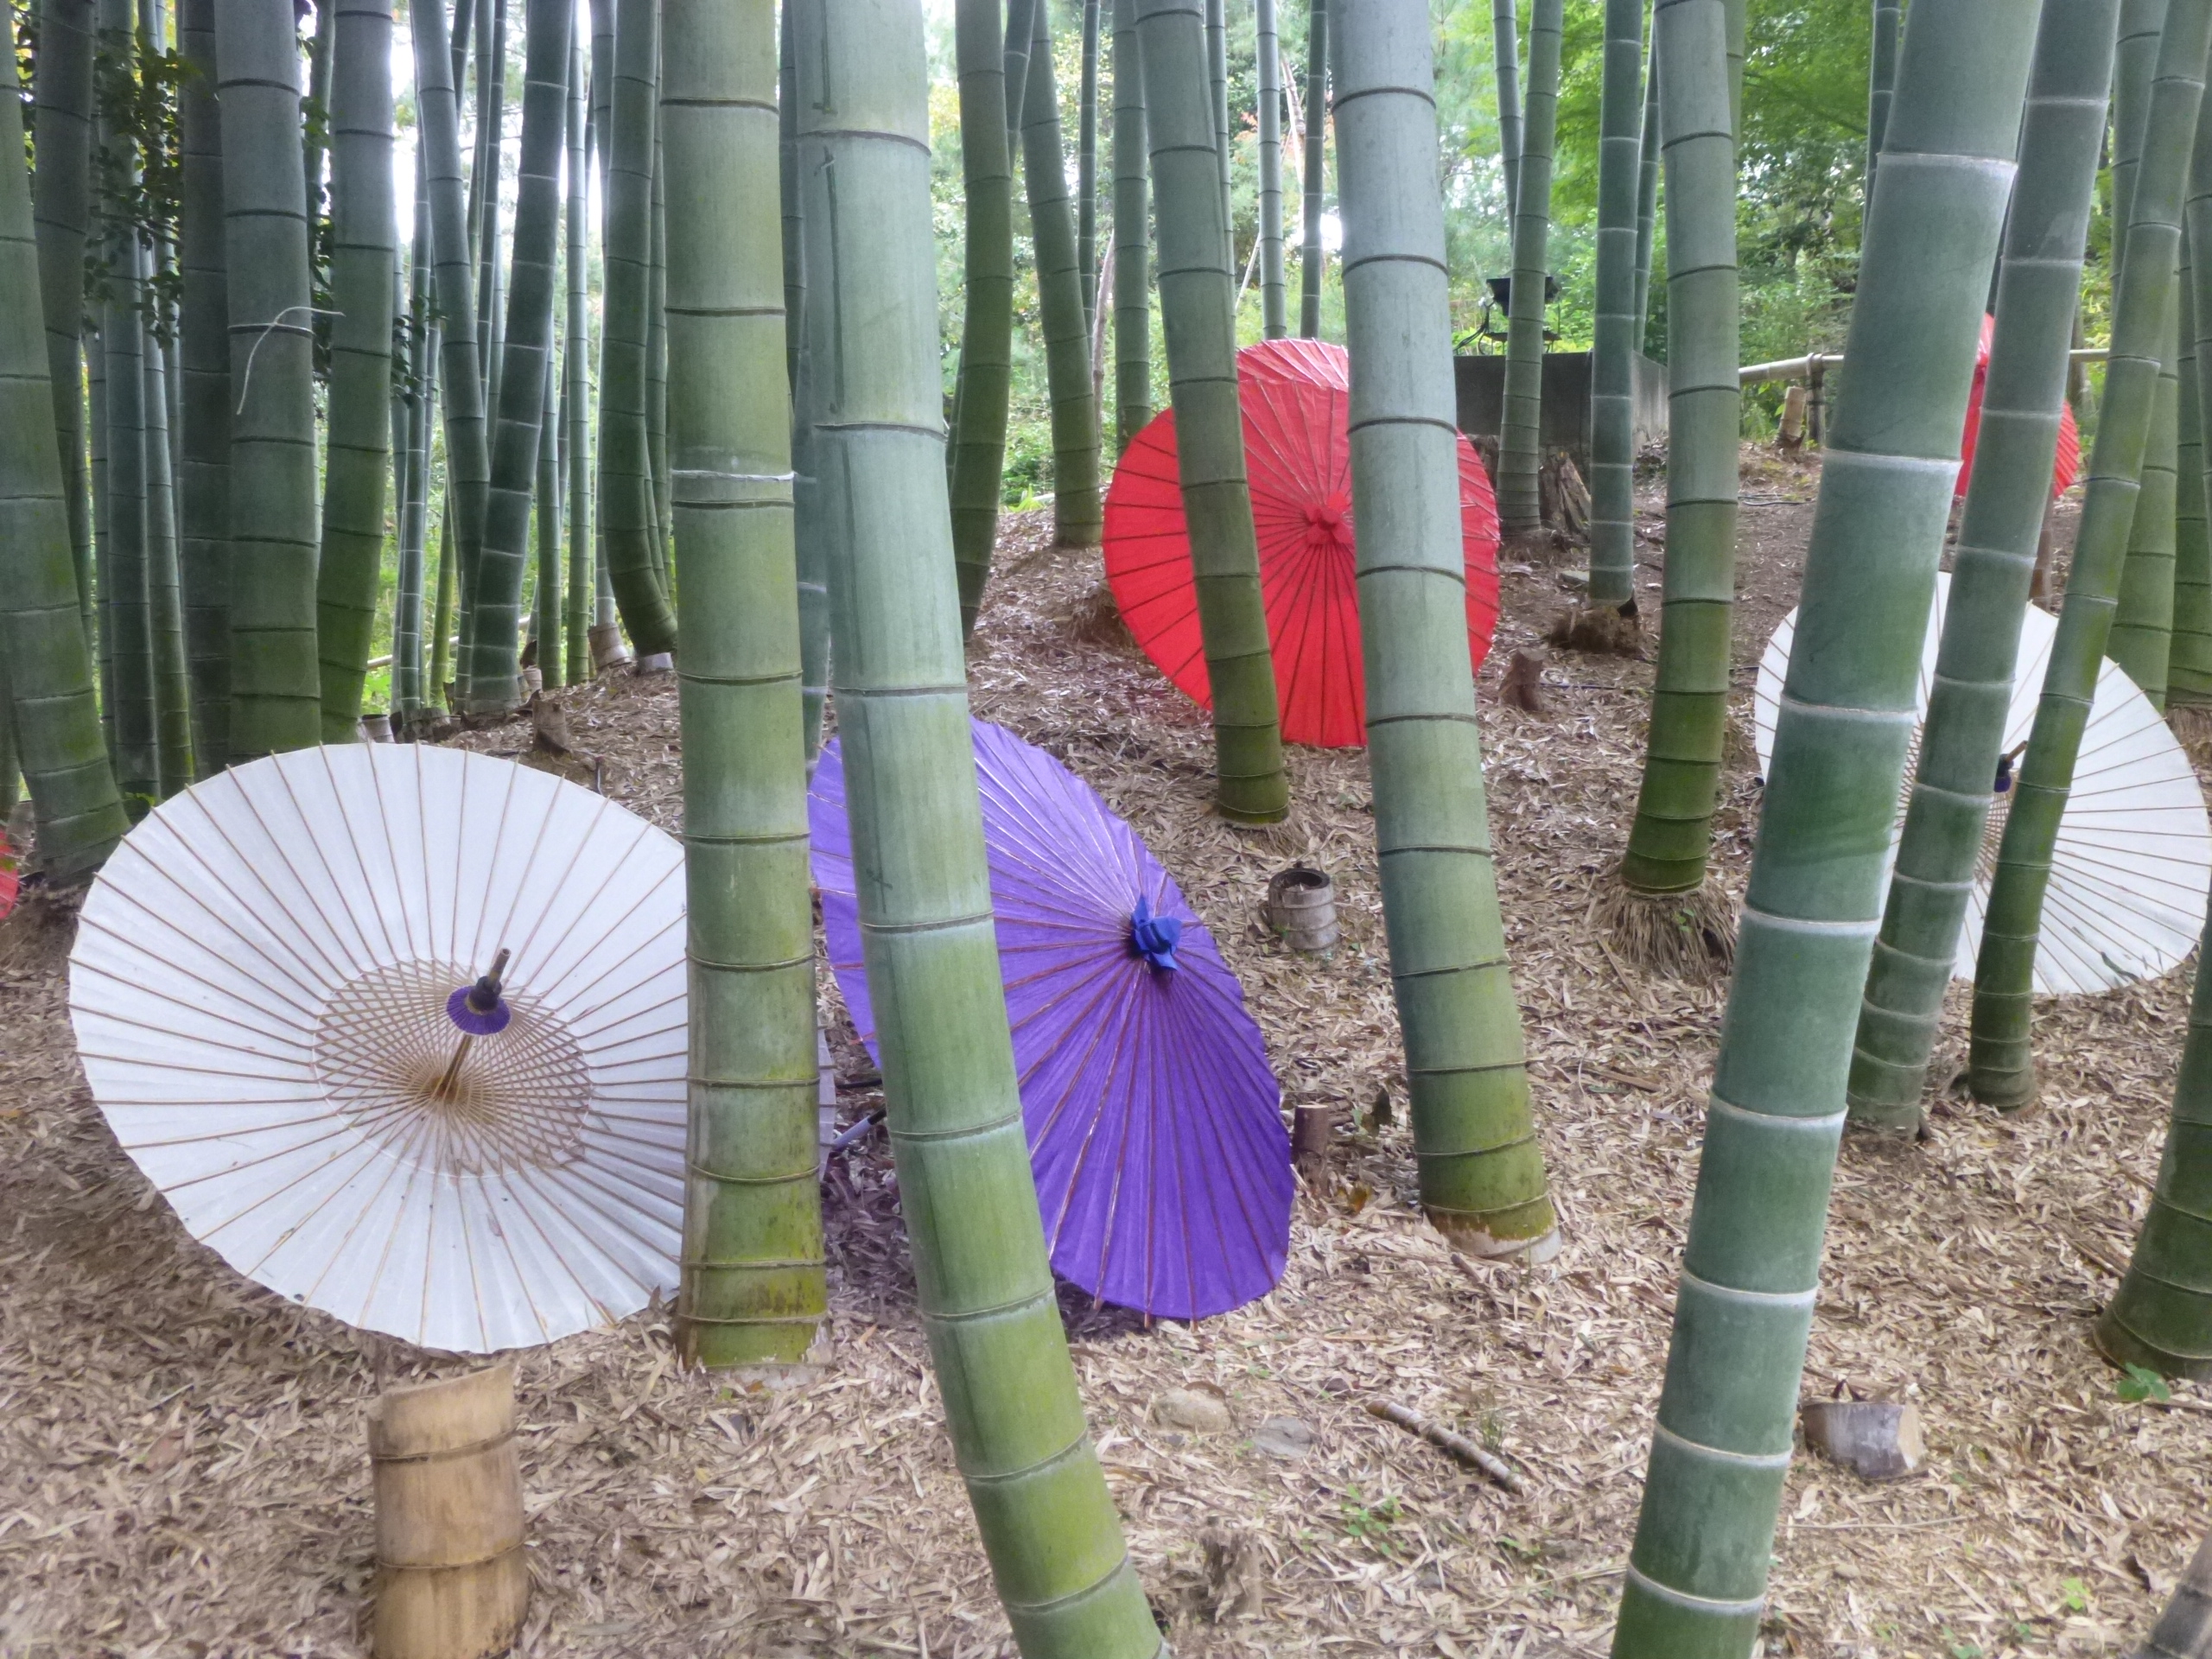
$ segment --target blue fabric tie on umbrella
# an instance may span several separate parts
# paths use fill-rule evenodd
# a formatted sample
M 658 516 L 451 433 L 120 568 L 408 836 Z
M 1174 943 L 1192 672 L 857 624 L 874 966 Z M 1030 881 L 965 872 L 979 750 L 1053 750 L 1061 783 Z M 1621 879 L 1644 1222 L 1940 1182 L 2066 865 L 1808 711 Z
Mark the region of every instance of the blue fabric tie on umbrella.
M 1227 1311 L 1268 1294 L 1286 1264 L 1294 1184 L 1279 1089 L 1237 982 L 1174 882 L 1128 827 L 1058 760 L 986 721 L 971 726 L 1004 990 L 1035 1184 L 1054 1270 L 1097 1299 L 1166 1318 L 1194 1319 Z M 858 1033 L 874 1052 L 874 1023 L 862 957 L 839 744 L 825 747 L 809 798 L 813 860 L 832 967 Z

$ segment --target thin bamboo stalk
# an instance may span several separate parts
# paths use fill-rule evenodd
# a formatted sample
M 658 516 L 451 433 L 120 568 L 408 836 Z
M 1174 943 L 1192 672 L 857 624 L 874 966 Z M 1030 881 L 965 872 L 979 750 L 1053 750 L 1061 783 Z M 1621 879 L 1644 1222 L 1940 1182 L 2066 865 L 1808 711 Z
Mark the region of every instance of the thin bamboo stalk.
M 1283 103 L 1277 0 L 1255 0 L 1255 68 L 1257 82 L 1258 198 L 1258 236 L 1263 337 L 1280 340 L 1288 334 L 1283 235 L 1281 130 Z
M 2112 103 L 2110 168 L 2112 236 L 2111 267 L 2115 279 L 2124 263 L 2132 213 L 2132 201 L 2149 121 L 2152 79 L 2169 0 L 2122 0 Z
M 1081 285 L 1086 340 L 1095 335 L 1096 327 L 1098 268 L 1097 241 L 1098 180 L 1097 175 L 1101 0 L 1082 0 L 1079 97 L 1078 100 L 1077 267 Z
M 1308 30 L 1306 74 L 1305 131 L 1302 147 L 1302 181 L 1300 337 L 1319 339 L 1325 252 L 1322 232 L 1325 185 L 1325 158 L 1328 118 L 1328 0 L 1308 0 Z
M 302 147 L 305 210 L 311 226 L 321 220 L 325 212 L 325 167 L 332 137 L 333 81 L 337 7 L 334 4 L 316 7 L 315 27 L 309 54 L 308 86 L 302 107 Z
M 828 689 L 830 645 L 824 505 L 817 485 L 814 461 L 814 377 L 804 227 L 804 194 L 798 175 L 798 113 L 799 101 L 794 54 L 794 7 L 786 3 L 779 18 L 779 163 L 783 218 L 787 361 L 792 412 L 793 525 L 798 610 L 803 733 L 810 776 L 818 756 Z M 996 139 L 1001 155 L 1010 153 L 1008 132 L 1002 123 Z M 971 196 L 967 213 L 971 234 L 979 207 Z M 1003 186 L 1010 215 L 1011 179 Z M 1003 53 L 995 63 L 1003 82 Z M 970 338 L 963 334 L 963 370 Z M 1011 328 L 1011 298 L 1008 293 L 1007 327 Z M 993 6 L 990 21 L 995 29 L 998 16 Z M 1011 257 L 1009 218 L 1008 284 Z
M 168 367 L 166 351 L 154 331 L 144 334 L 143 358 L 146 497 L 148 616 L 156 726 L 158 793 L 163 800 L 194 781 L 192 725 L 180 582 L 175 494 L 168 427 Z
M 1531 1113 L 1521 1027 L 1500 915 L 1487 817 L 1474 682 L 1464 638 L 1465 589 L 1443 209 L 1431 162 L 1438 146 L 1428 15 L 1424 0 L 1339 0 L 1336 111 L 1344 227 L 1344 300 L 1355 391 L 1350 424 L 1370 766 L 1393 986 L 1403 1032 L 1422 1202 L 1429 1218 L 1460 1247 L 1484 1255 L 1543 1259 L 1558 1249 L 1558 1232 Z
M 128 825 L 100 728 L 93 663 L 82 620 L 45 345 L 25 326 L 0 330 L 0 663 L 3 661 L 14 756 L 34 803 L 38 859 L 50 879 L 68 883 L 90 877 L 122 836 Z M 41 255 L 34 225 L 15 66 L 18 61 L 12 16 L 0 38 L 10 48 L 0 97 L 0 292 L 27 296 L 41 279 Z
M 955 10 L 965 206 L 963 311 L 955 429 L 951 441 L 950 486 L 954 553 L 960 586 L 963 628 L 971 632 L 990 569 L 1000 511 L 1011 379 L 1014 283 L 1011 155 L 1008 138 L 1005 51 L 999 0 L 960 0 Z M 810 567 L 810 504 L 801 505 L 802 569 Z
M 1116 0 L 1113 46 L 1115 206 L 1114 272 L 1116 455 L 1152 418 L 1151 219 L 1147 161 L 1147 109 L 1135 0 Z
M 487 412 L 499 407 L 499 383 L 504 366 L 501 334 L 501 198 L 505 139 L 508 0 L 479 0 L 475 92 L 475 154 L 471 175 L 477 342 Z
M 556 378 L 550 365 L 543 379 L 532 510 L 532 534 L 535 554 L 535 577 L 531 611 L 531 637 L 536 645 L 536 660 L 543 689 L 557 689 L 567 683 L 562 555 L 563 505 L 561 436 Z
M 39 14 L 35 125 L 37 168 L 31 184 L 49 381 L 81 619 L 89 637 L 92 626 L 92 525 L 82 369 L 85 306 L 85 249 L 90 207 L 95 18 L 93 0 L 43 0 Z M 181 93 L 188 137 L 192 132 L 194 104 L 210 105 L 212 87 L 198 95 L 189 82 Z M 188 144 L 186 192 L 193 190 Z
M 662 582 L 673 606 L 678 601 L 671 549 L 671 483 L 666 435 L 668 353 L 665 290 L 666 173 L 662 150 L 658 102 L 654 107 L 653 168 L 651 201 L 646 353 L 646 429 L 654 533 L 653 550 Z M 658 67 L 653 87 L 657 101 L 660 82 Z
M 2185 202 L 2182 308 L 2183 360 L 2181 366 L 2175 610 L 2169 693 L 2171 703 L 2212 703 L 2212 543 L 2206 499 L 2212 494 L 2202 445 L 2203 413 L 2212 385 L 2212 128 L 2200 116 Z
M 562 370 L 561 421 L 565 435 L 564 455 L 568 524 L 565 631 L 566 680 L 587 684 L 593 677 L 588 639 L 593 589 L 592 476 L 589 383 L 591 346 L 589 253 L 588 86 L 585 41 L 580 35 L 572 43 L 565 111 L 566 194 L 563 224 L 567 307 Z
M 2038 0 L 1914 0 L 1886 135 L 1882 184 L 1866 238 L 1847 348 L 1853 385 L 1832 425 L 1793 650 L 1740 929 L 1675 1311 L 1669 1357 L 1612 1651 L 1618 1656 L 1746 1654 L 1757 1642 L 1814 1306 L 1853 1032 L 1886 883 L 1895 805 L 1914 721 L 1923 628 L 1938 570 L 1982 310 L 2011 185 Z M 1721 148 L 1727 18 L 1715 0 L 1659 0 L 1658 27 L 1669 162 L 1700 127 Z M 1704 250 L 1676 241 L 1675 270 L 1694 265 Z M 1677 97 L 1702 88 L 1696 121 Z
M 1226 0 L 1205 0 L 1205 41 L 1219 184 L 1224 242 L 1224 263 L 1232 271 L 1236 269 L 1231 190 L 1231 142 L 1229 115 Z M 1043 4 L 1039 10 L 1049 16 L 1049 4 Z
M 1892 1130 L 1917 1128 L 1922 1093 L 1981 850 L 2012 695 L 2018 644 L 2049 504 L 2069 353 L 2113 68 L 2119 0 L 2044 6 L 2019 149 L 2020 168 L 2010 211 L 1980 426 L 1912 793 L 1860 1013 L 1847 1094 L 1852 1122 Z
M 1516 194 L 1513 266 L 1505 358 L 1497 491 L 1501 525 L 1507 537 L 1533 535 L 1542 528 L 1539 474 L 1541 464 L 1541 413 L 1554 150 L 1564 0 L 1532 0 L 1529 34 L 1528 80 Z
M 1637 241 L 1637 197 L 1643 157 L 1639 120 L 1643 75 L 1641 48 L 1645 0 L 1606 0 L 1599 149 L 1596 330 L 1592 354 L 1589 603 L 1634 612 L 1633 371 L 1637 342 L 1636 302 Z
M 379 598 L 385 534 L 393 329 L 391 276 L 396 239 L 391 74 L 392 0 L 337 0 L 327 8 L 337 16 L 329 117 L 331 143 L 331 298 L 337 313 L 331 329 L 327 443 L 317 601 L 322 741 L 340 744 L 358 741 L 362 694 Z
M 455 700 L 451 680 L 454 639 L 453 627 L 459 580 L 459 561 L 454 523 L 457 505 L 449 489 L 446 498 L 446 511 L 441 515 L 440 550 L 432 613 L 429 701 L 433 707 L 442 704 L 450 709 Z M 431 0 L 417 0 L 417 3 L 429 3 Z
M 801 155 L 815 358 L 842 371 L 823 378 L 818 459 L 825 487 L 848 505 L 850 531 L 830 547 L 836 694 L 861 921 L 901 1201 L 907 1214 L 922 1313 L 954 1448 L 1016 1642 L 1027 1659 L 1135 1659 L 1163 1651 L 1086 1432 L 1038 1218 L 1000 982 L 970 744 L 969 707 L 945 499 L 928 157 L 927 73 L 922 10 L 916 0 L 806 0 L 798 8 Z M 1192 54 L 1197 115 L 1205 116 L 1203 57 Z M 1211 154 L 1201 154 L 1205 200 L 1217 204 Z M 1217 261 L 1221 238 L 1209 210 L 1207 257 Z
M 1522 117 L 1520 95 L 1519 37 L 1516 0 L 1491 0 L 1492 38 L 1501 157 L 1509 227 L 1518 221 L 1518 179 L 1522 139 Z
M 438 352 L 429 293 L 434 280 L 426 193 L 420 188 L 423 174 L 418 147 L 416 201 L 426 204 L 416 212 L 410 276 L 410 365 L 414 391 L 407 404 L 405 502 L 400 525 L 394 629 L 393 702 L 404 724 L 413 725 L 426 711 L 429 691 L 424 648 L 425 603 L 429 560 L 428 509 L 430 493 L 430 448 Z
M 686 575 L 679 677 L 684 775 L 692 1052 L 684 1251 L 676 1327 L 682 1354 L 711 1367 L 803 1357 L 827 1305 L 817 1154 L 815 976 L 796 562 L 791 519 L 789 371 L 784 340 L 775 6 L 771 0 L 668 10 L 662 110 L 667 164 L 695 208 L 669 217 L 670 428 L 677 564 Z
M 2164 706 L 2173 613 L 2178 429 L 2177 345 L 2180 324 L 2178 275 L 2169 289 L 2159 376 L 2125 562 L 2105 655 L 2127 672 L 2156 709 Z
M 1656 53 L 1648 55 L 1640 141 L 1640 160 L 1637 214 L 1636 283 L 1634 302 L 1634 344 L 1639 353 L 1646 351 L 1649 341 L 1649 296 L 1653 270 L 1662 145 L 1659 126 L 1659 67 Z
M 1885 132 L 1894 94 L 1898 46 L 1903 18 L 1903 0 L 1873 0 L 1869 67 L 1869 91 L 1866 147 L 1863 176 L 1865 200 L 1871 205 Z
M 1231 272 L 1222 257 L 1225 245 L 1211 155 L 1201 8 L 1198 0 L 1136 0 L 1158 233 L 1160 305 L 1176 425 L 1181 493 L 1189 528 L 1200 623 L 1213 702 L 1218 811 L 1235 820 L 1270 823 L 1286 816 L 1288 805 L 1274 679 L 1261 588 L 1237 390 Z M 1309 135 L 1320 124 L 1315 110 Z
M 2109 633 L 2133 521 L 2164 352 L 2183 200 L 2212 33 L 2212 4 L 2206 0 L 2172 0 L 2166 12 L 2146 114 L 2146 140 L 2131 197 L 2126 257 L 2119 269 L 2103 400 L 2065 596 L 2027 751 L 2017 776 L 1990 891 L 1977 966 L 1969 1050 L 1968 1084 L 1976 1098 L 2004 1108 L 2024 1105 L 2034 1093 L 2031 1022 L 2032 969 L 2052 855 Z
M 1103 529 L 1098 422 L 1090 357 L 1090 334 L 1083 298 L 1073 218 L 1070 205 L 1054 79 L 1049 3 L 1037 4 L 1022 122 L 1023 163 L 1046 353 L 1053 450 L 1053 516 L 1056 541 L 1064 546 L 1096 546 Z

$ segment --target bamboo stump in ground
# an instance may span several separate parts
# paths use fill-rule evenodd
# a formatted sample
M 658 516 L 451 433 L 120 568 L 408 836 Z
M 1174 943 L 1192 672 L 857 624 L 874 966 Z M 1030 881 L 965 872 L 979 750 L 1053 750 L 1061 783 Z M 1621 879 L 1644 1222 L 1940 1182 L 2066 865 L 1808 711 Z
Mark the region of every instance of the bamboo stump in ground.
M 514 1426 L 513 1373 L 503 1364 L 464 1376 L 388 1390 L 369 1409 L 368 1434 L 373 1473 L 378 1568 L 372 1648 L 378 1659 L 480 1659 L 506 1651 L 518 1636 L 528 1602 L 531 1580 L 524 1554 L 524 1516 Z

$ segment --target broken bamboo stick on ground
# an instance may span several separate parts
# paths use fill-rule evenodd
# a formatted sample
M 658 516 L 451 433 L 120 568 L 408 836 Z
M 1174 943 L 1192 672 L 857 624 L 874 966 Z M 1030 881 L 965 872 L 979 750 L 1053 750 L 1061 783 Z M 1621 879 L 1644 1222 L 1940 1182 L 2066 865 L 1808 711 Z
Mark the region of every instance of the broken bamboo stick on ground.
M 1408 1408 L 1389 1402 L 1365 1401 L 1365 1409 L 1374 1417 L 1393 1423 L 1442 1450 L 1465 1466 L 1472 1468 L 1509 1492 L 1519 1495 L 1523 1490 L 1520 1478 L 1500 1459 L 1465 1437 L 1430 1422 Z

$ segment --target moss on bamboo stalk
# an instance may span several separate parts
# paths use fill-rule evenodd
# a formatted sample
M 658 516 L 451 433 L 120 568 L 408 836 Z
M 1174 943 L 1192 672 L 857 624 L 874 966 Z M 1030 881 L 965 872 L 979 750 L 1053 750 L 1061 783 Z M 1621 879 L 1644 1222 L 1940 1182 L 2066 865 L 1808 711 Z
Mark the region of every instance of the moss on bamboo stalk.
M 2185 179 L 2202 93 L 2208 38 L 2212 40 L 2212 0 L 2173 0 L 2167 9 L 2146 116 L 2146 138 L 2131 199 L 2126 255 L 2119 270 L 2102 404 L 2066 593 L 2027 750 L 2018 772 L 1989 895 L 1977 963 L 1967 1080 L 1975 1097 L 2005 1108 L 2026 1104 L 2034 1092 L 2031 1006 L 2033 966 L 2057 830 L 2067 803 L 2119 590 L 2164 353 Z
M 1894 810 L 1915 717 L 1922 640 L 1942 546 L 1981 314 L 2012 180 L 2038 0 L 1914 0 L 1848 338 L 1853 385 L 1831 427 L 1797 625 L 1713 1085 L 1658 1417 L 1612 1651 L 1625 1659 L 1745 1655 L 1758 1638 L 1813 1311 L 1853 1028 L 1886 884 Z M 1658 22 L 1670 156 L 1684 131 L 1717 122 L 1676 119 L 1677 93 L 1713 86 L 1726 54 L 1726 18 L 1717 0 L 1659 0 Z M 1677 268 L 1698 251 L 1676 244 Z

